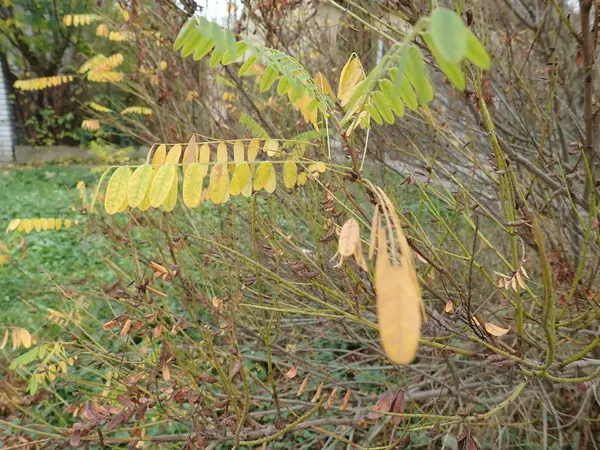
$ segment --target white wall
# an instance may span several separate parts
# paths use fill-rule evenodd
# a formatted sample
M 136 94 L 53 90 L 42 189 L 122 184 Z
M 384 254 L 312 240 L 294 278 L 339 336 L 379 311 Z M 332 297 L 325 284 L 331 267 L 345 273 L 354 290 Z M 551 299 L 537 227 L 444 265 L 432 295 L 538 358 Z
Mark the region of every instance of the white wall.
M 5 162 L 13 162 L 13 156 L 14 134 L 11 117 L 11 105 L 8 98 L 8 87 L 4 78 L 3 71 L 0 69 L 0 163 Z

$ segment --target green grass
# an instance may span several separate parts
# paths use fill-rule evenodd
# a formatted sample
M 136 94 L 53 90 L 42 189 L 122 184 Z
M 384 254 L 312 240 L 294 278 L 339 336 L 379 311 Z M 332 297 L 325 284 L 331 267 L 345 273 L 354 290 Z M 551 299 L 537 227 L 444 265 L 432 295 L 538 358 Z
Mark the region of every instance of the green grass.
M 89 186 L 94 186 L 98 177 L 89 167 L 48 165 L 43 167 L 0 171 L 0 226 L 4 229 L 13 218 L 25 218 L 48 217 L 78 219 L 81 223 L 68 230 L 4 234 L 0 239 L 9 248 L 12 258 L 8 263 L 0 266 L 0 324 L 7 326 L 23 326 L 33 331 L 44 322 L 44 316 L 35 312 L 37 308 L 53 307 L 61 298 L 57 285 L 65 288 L 72 283 L 85 283 L 92 273 L 96 277 L 108 274 L 101 258 L 104 238 L 86 233 L 86 220 L 76 187 L 78 181 L 83 180 Z

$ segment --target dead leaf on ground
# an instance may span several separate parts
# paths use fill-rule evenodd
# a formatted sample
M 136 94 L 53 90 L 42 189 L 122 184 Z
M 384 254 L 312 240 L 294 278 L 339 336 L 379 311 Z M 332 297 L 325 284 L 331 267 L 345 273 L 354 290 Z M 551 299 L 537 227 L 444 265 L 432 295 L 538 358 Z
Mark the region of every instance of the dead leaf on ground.
M 289 378 L 287 379 L 292 379 L 297 376 L 298 370 L 298 368 L 294 365 L 285 373 L 285 377 Z

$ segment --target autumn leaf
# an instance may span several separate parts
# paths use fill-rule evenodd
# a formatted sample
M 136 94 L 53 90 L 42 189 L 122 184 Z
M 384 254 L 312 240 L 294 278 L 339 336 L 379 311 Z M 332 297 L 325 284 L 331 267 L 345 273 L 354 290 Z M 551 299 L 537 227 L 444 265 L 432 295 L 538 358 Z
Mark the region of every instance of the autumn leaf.
M 389 412 L 396 397 L 391 391 L 386 391 L 379 399 L 367 415 L 367 419 L 371 420 L 375 420 L 379 419 L 384 415 L 381 413 L 385 413 Z
M 287 377 L 288 379 L 292 379 L 297 376 L 298 371 L 297 367 L 294 365 L 285 373 L 285 377 Z
M 490 334 L 497 337 L 503 336 L 507 334 L 510 328 L 503 328 L 489 322 L 485 322 L 485 330 Z

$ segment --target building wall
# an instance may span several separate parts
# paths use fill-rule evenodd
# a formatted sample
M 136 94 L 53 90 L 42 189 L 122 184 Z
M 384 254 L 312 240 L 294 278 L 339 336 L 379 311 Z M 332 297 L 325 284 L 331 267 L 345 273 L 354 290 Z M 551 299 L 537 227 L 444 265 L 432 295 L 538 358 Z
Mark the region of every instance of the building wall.
M 11 114 L 12 112 L 12 108 L 8 96 L 9 90 L 2 70 L 0 70 L 0 163 L 13 162 L 14 156 L 13 150 L 14 140 L 14 133 Z

